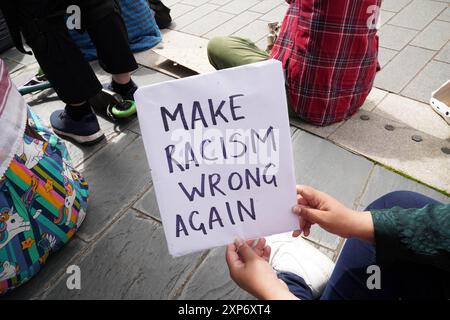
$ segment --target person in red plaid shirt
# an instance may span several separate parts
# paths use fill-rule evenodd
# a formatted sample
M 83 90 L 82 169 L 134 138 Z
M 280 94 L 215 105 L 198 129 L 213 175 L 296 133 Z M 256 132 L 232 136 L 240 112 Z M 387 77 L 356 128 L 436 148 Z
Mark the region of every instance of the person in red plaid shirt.
M 281 61 L 285 70 L 287 91 L 291 114 L 293 113 L 305 121 L 318 126 L 324 126 L 344 120 L 353 115 L 363 104 L 372 87 L 378 67 L 378 39 L 376 26 L 381 0 L 286 0 L 290 5 L 281 27 L 280 33 L 269 55 L 249 40 L 236 37 L 218 37 L 211 39 L 208 45 L 208 56 L 211 63 L 217 70 L 265 60 L 271 57 Z

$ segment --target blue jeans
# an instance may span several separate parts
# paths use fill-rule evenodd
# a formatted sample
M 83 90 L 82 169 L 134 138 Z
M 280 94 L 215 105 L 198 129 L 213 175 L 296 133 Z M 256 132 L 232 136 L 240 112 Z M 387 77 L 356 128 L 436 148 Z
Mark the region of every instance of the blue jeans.
M 380 299 L 384 300 L 413 299 L 444 299 L 449 296 L 445 289 L 448 285 L 450 276 L 442 271 L 429 266 L 418 265 L 411 263 L 402 263 L 386 266 L 379 265 L 381 272 L 381 289 L 375 289 L 371 290 L 367 288 L 366 282 L 370 274 L 367 273 L 367 267 L 376 264 L 376 249 L 373 245 L 359 239 L 349 239 L 344 246 L 332 274 L 320 299 L 325 300 L 336 300 L 349 299 L 369 300 Z M 399 191 L 390 193 L 378 199 L 368 206 L 366 210 L 387 209 L 396 206 L 404 208 L 421 208 L 428 204 L 439 202 L 420 194 L 406 191 Z M 299 298 L 305 300 L 312 300 L 312 295 L 311 291 L 302 278 L 291 273 L 278 273 L 279 278 L 286 282 L 291 292 Z

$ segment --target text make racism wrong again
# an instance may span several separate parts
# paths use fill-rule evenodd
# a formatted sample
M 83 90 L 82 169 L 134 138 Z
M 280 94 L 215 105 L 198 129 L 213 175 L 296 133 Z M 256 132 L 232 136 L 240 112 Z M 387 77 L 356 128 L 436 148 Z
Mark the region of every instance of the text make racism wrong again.
M 223 228 L 227 223 L 233 225 L 246 219 L 256 220 L 257 211 L 253 197 L 237 200 L 232 203 L 226 198 L 230 193 L 259 188 L 265 185 L 278 188 L 276 175 L 278 160 L 278 131 L 271 125 L 264 128 L 251 128 L 233 129 L 224 136 L 221 130 L 219 136 L 212 136 L 203 137 L 196 144 L 189 141 L 165 146 L 164 151 L 169 174 L 174 174 L 180 177 L 177 184 L 181 193 L 176 193 L 190 201 L 192 206 L 203 198 L 210 198 L 220 196 L 228 201 L 219 201 L 204 212 L 190 209 L 188 213 L 176 213 L 176 237 L 187 236 L 192 232 L 199 232 L 205 235 L 216 228 Z M 239 99 L 245 98 L 243 94 L 234 94 L 221 101 L 215 101 L 208 99 L 203 103 L 196 101 L 187 104 L 179 103 L 173 111 L 169 111 L 164 105 L 160 109 L 165 132 L 173 132 L 177 129 L 193 132 L 194 130 L 245 121 L 245 107 Z M 226 175 L 208 170 L 201 171 L 202 164 L 210 163 L 239 164 L 246 164 L 242 167 L 235 165 L 236 170 L 231 170 Z M 198 179 L 190 180 L 190 186 L 183 182 L 183 174 L 195 167 L 200 169 Z M 236 159 L 245 158 L 245 162 L 219 162 L 223 160 Z M 250 153 L 257 157 L 249 157 Z

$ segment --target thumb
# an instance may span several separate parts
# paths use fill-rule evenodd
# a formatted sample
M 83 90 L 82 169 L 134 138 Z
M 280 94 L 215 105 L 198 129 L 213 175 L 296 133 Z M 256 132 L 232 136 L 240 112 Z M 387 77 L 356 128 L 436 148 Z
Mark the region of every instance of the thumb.
M 246 242 L 239 239 L 235 241 L 235 245 L 237 249 L 237 251 L 243 262 L 245 263 L 254 259 L 258 257 L 258 256 L 255 252 Z
M 323 211 L 311 208 L 303 207 L 298 206 L 296 212 L 300 217 L 304 219 L 313 224 L 316 223 L 320 225 L 324 223 L 325 221 L 325 216 L 328 214 L 324 211 Z

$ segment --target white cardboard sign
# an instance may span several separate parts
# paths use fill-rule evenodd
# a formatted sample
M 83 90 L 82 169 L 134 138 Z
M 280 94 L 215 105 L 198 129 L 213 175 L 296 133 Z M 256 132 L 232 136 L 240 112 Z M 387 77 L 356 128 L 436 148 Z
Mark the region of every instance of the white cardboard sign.
M 170 254 L 179 256 L 196 251 L 232 243 L 236 238 L 251 239 L 294 230 L 298 225 L 298 219 L 290 212 L 296 201 L 295 182 L 292 151 L 283 72 L 280 61 L 271 60 L 254 64 L 142 87 L 135 93 L 135 97 L 141 130 Z

